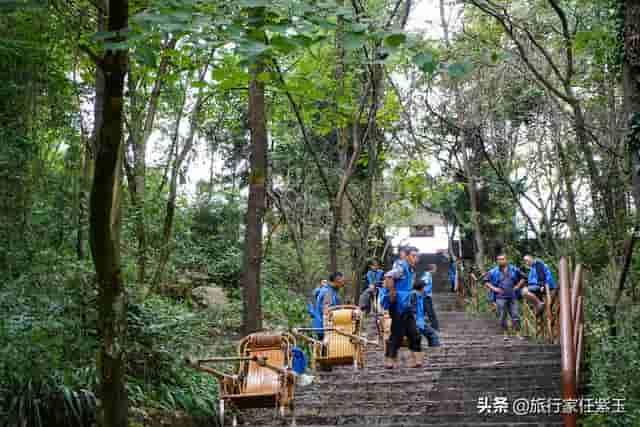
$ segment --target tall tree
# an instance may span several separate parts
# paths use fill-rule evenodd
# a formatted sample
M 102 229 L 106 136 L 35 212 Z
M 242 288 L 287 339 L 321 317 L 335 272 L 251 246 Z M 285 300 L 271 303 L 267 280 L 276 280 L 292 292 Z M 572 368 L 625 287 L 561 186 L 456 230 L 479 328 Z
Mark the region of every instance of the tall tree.
M 97 361 L 100 378 L 100 396 L 99 423 L 106 427 L 126 427 L 128 423 L 128 400 L 125 385 L 126 353 L 126 295 L 119 262 L 119 235 L 114 228 L 113 218 L 117 208 L 117 190 L 123 139 L 123 125 L 124 83 L 127 70 L 128 50 L 120 45 L 125 39 L 124 32 L 128 26 L 128 0 L 109 0 L 106 11 L 107 21 L 107 30 L 111 35 L 106 44 L 103 56 L 96 59 L 97 66 L 101 68 L 104 79 L 104 95 L 96 100 L 102 104 L 96 107 L 101 110 L 102 121 L 95 123 L 98 127 L 94 175 L 90 203 L 90 236 L 92 256 L 95 265 L 98 285 L 98 319 L 101 342 Z
M 247 207 L 243 269 L 241 283 L 243 290 L 243 333 L 251 333 L 262 328 L 260 279 L 262 256 L 262 233 L 265 204 L 267 176 L 267 141 L 265 98 L 265 84 L 260 78 L 264 68 L 264 58 L 258 55 L 250 66 L 250 76 L 248 106 L 251 141 L 249 188 L 249 194 Z M 263 8 L 252 10 L 257 26 L 263 23 L 265 12 Z
M 625 242 L 624 257 L 610 312 L 610 335 L 617 335 L 617 327 L 616 312 L 624 292 L 634 250 L 640 231 L 640 0 L 625 0 L 621 6 L 624 12 L 624 17 L 622 29 L 623 35 L 623 75 L 624 105 L 627 123 L 627 133 L 626 138 L 629 152 L 632 158 L 632 192 L 635 202 L 636 217 L 633 229 Z
M 469 199 L 471 210 L 471 221 L 475 245 L 475 249 L 476 267 L 482 271 L 484 270 L 485 260 L 485 247 L 479 207 L 479 197 L 475 157 L 474 152 L 477 148 L 477 143 L 473 126 L 468 129 L 469 124 L 466 117 L 459 83 L 454 79 L 452 87 L 453 91 L 455 112 L 458 119 L 457 125 L 461 134 L 459 139 L 459 143 L 461 148 L 462 164 L 467 186 L 467 192 Z M 449 23 L 446 17 L 444 0 L 440 0 L 439 4 L 441 23 L 443 29 L 444 41 L 445 47 L 450 51 L 451 45 L 449 27 Z
M 172 249 L 171 242 L 174 219 L 175 215 L 179 175 L 187 156 L 192 150 L 194 146 L 199 123 L 201 119 L 201 113 L 205 100 L 205 91 L 203 86 L 206 78 L 210 63 L 213 58 L 214 49 L 211 53 L 206 55 L 202 66 L 199 72 L 199 76 L 197 82 L 199 86 L 190 117 L 189 126 L 189 130 L 182 146 L 179 145 L 181 119 L 184 113 L 185 101 L 180 107 L 174 130 L 173 145 L 174 156 L 169 179 L 169 194 L 167 200 L 164 219 L 160 254 L 160 258 L 158 262 L 158 266 L 154 275 L 153 283 L 156 287 L 161 282 Z M 186 100 L 189 87 L 188 81 L 185 88 L 184 100 Z
M 147 143 L 153 129 L 159 101 L 163 86 L 163 80 L 169 69 L 170 52 L 174 50 L 177 41 L 177 37 L 172 37 L 161 45 L 161 58 L 156 73 L 156 77 L 149 95 L 143 89 L 144 77 L 137 74 L 146 72 L 144 67 L 130 64 L 127 81 L 129 88 L 128 94 L 130 109 L 130 117 L 128 123 L 128 135 L 125 148 L 132 154 L 130 162 L 125 155 L 124 161 L 131 204 L 134 212 L 135 230 L 137 242 L 137 282 L 143 285 L 146 275 L 147 243 L 147 237 L 145 219 L 146 175 L 146 159 Z

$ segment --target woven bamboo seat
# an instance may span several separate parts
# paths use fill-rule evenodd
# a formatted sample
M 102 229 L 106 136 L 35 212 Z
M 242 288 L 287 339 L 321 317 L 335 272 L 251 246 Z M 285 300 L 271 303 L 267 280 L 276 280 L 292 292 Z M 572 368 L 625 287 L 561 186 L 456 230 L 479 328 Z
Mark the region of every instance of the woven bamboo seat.
M 324 336 L 322 342 L 299 334 L 297 335 L 311 343 L 313 349 L 311 363 L 313 367 L 319 365 L 326 368 L 336 366 L 353 365 L 355 369 L 364 367 L 364 347 L 367 342 L 362 336 L 362 313 L 359 307 L 354 305 L 337 305 L 329 308 L 324 317 Z
M 197 369 L 210 373 L 218 379 L 220 386 L 219 400 L 220 410 L 220 424 L 224 424 L 225 406 L 229 405 L 235 409 L 266 408 L 270 407 L 279 409 L 281 415 L 285 414 L 285 408 L 291 407 L 294 394 L 295 377 L 290 370 L 292 359 L 292 350 L 295 345 L 295 339 L 291 334 L 256 333 L 245 337 L 239 344 L 237 357 L 191 360 L 190 364 Z M 206 366 L 206 363 L 226 362 L 239 361 L 239 365 L 235 375 L 229 375 Z M 234 414 L 234 426 L 237 420 Z

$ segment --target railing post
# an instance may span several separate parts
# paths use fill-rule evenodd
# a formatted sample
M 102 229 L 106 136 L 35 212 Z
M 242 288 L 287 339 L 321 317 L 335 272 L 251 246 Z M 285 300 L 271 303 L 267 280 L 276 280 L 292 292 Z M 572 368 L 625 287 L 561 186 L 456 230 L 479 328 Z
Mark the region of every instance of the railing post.
M 575 269 L 571 290 L 571 313 L 574 325 L 578 324 L 574 321 L 577 317 L 577 308 L 578 298 L 581 294 L 582 276 L 582 271 L 583 269 L 581 264 L 578 264 Z
M 552 300 L 549 288 L 549 286 L 545 286 L 546 299 L 545 310 L 545 314 L 547 329 L 547 342 L 552 343 L 554 342 L 554 339 L 552 325 Z
M 577 399 L 575 353 L 575 349 L 573 333 L 573 320 L 572 315 L 569 282 L 570 284 L 569 267 L 566 257 L 562 257 L 560 261 L 560 287 L 559 291 L 560 295 L 560 334 L 561 356 L 561 376 L 562 396 L 564 400 Z M 577 420 L 577 413 L 564 413 L 563 418 L 565 427 L 575 427 Z

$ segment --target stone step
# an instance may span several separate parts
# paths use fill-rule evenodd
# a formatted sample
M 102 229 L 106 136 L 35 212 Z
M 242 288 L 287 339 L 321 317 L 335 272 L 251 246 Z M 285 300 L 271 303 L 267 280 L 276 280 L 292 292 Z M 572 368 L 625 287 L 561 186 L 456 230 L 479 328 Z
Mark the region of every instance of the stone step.
M 533 421 L 529 422 L 503 422 L 499 421 L 491 422 L 479 422 L 474 419 L 465 421 L 458 417 L 453 421 L 445 419 L 439 420 L 440 417 L 429 417 L 417 424 L 402 423 L 380 424 L 379 427 L 418 427 L 427 426 L 450 427 L 564 427 L 563 421 L 551 422 L 537 422 Z M 304 425 L 307 427 L 335 427 L 335 423 L 328 425 Z M 371 427 L 371 424 L 350 424 L 349 427 Z M 277 424 L 278 427 L 282 427 L 283 424 Z M 298 420 L 298 425 L 301 425 Z
M 351 401 L 366 402 L 367 405 L 374 405 L 385 407 L 392 405 L 396 407 L 404 405 L 408 399 L 419 401 L 453 402 L 458 401 L 466 401 L 468 406 L 470 401 L 475 408 L 479 399 L 484 398 L 506 397 L 511 402 L 523 398 L 530 399 L 542 397 L 547 398 L 559 397 L 558 387 L 553 387 L 551 383 L 543 386 L 515 387 L 511 386 L 503 387 L 496 387 L 489 392 L 483 390 L 451 389 L 436 385 L 424 390 L 415 390 L 409 395 L 403 390 L 386 388 L 378 391 L 374 390 L 365 390 L 356 393 L 348 390 L 331 391 L 327 390 L 318 390 L 314 392 L 296 393 L 296 397 L 299 401 L 296 407 L 315 408 L 332 407 Z
M 371 420 L 376 419 L 378 423 L 389 417 L 397 416 L 401 417 L 405 415 L 417 417 L 423 416 L 449 416 L 455 414 L 459 416 L 477 416 L 481 418 L 483 414 L 479 412 L 477 399 L 461 400 L 448 400 L 444 401 L 436 400 L 429 401 L 418 399 L 409 402 L 393 401 L 374 401 L 358 402 L 356 406 L 337 402 L 333 405 L 322 402 L 315 406 L 303 405 L 296 405 L 295 412 L 297 417 L 308 417 L 331 418 L 340 417 L 344 419 L 355 419 L 359 416 Z M 525 419 L 557 418 L 557 415 L 540 415 L 536 414 L 526 415 L 517 415 L 513 413 L 511 408 L 506 408 L 507 414 L 495 414 L 494 417 L 524 420 Z M 410 395 L 404 398 L 410 399 Z M 527 395 L 525 399 L 531 399 Z
M 394 414 L 377 416 L 373 415 L 350 414 L 326 416 L 317 415 L 301 416 L 296 409 L 296 426 L 338 426 L 347 425 L 351 427 L 360 426 L 396 426 L 400 427 L 427 426 L 453 426 L 460 427 L 464 426 L 509 427 L 524 427 L 563 426 L 560 415 L 547 416 L 531 415 L 522 416 L 512 415 L 493 415 L 486 417 L 478 415 L 459 413 L 440 414 L 436 415 L 425 412 L 417 412 L 406 414 Z M 277 425 L 282 426 L 288 424 L 276 423 L 272 424 L 260 423 L 260 420 L 253 420 L 245 425 L 260 426 Z
M 320 393 L 338 390 L 352 393 L 373 392 L 384 392 L 392 388 L 405 388 L 413 393 L 420 391 L 429 391 L 435 389 L 442 390 L 446 389 L 452 391 L 456 390 L 486 393 L 499 389 L 520 391 L 535 388 L 547 388 L 551 390 L 560 390 L 560 379 L 550 379 L 546 377 L 532 377 L 524 379 L 516 378 L 503 378 L 491 380 L 470 377 L 462 378 L 463 382 L 458 381 L 454 378 L 437 378 L 424 377 L 415 379 L 359 379 L 355 382 L 346 379 L 327 382 L 318 382 L 317 385 L 321 387 L 317 389 Z
M 560 397 L 560 349 L 558 345 L 538 343 L 530 339 L 520 340 L 513 338 L 504 340 L 495 315 L 466 312 L 463 307 L 458 307 L 456 294 L 450 293 L 445 267 L 434 276 L 434 303 L 441 329 L 439 333 L 443 346 L 437 348 L 427 347 L 427 339 L 421 339 L 426 362 L 422 368 L 406 368 L 407 349 L 400 350 L 400 367 L 392 370 L 384 369 L 382 346 L 368 345 L 365 350 L 366 368 L 355 371 L 352 366 L 336 367 L 331 371 L 310 372 L 316 377 L 311 385 L 296 390 L 295 406 L 296 424 L 300 427 L 323 427 L 347 425 L 351 427 L 379 426 L 384 427 L 413 427 L 426 426 L 455 427 L 559 427 L 563 425 L 560 415 L 481 414 L 478 410 L 478 398 L 506 397 L 508 402 L 521 398 L 527 399 Z M 245 425 L 269 427 L 289 425 L 292 418 L 276 419 L 272 410 L 261 410 L 242 417 Z M 366 336 L 373 341 L 378 339 L 373 317 L 369 316 L 366 321 Z

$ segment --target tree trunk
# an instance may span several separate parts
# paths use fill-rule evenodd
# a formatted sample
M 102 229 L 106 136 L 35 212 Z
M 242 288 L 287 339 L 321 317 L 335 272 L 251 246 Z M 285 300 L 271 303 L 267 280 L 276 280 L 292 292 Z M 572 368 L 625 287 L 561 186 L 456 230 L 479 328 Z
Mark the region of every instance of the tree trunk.
M 337 206 L 332 202 L 331 207 L 332 220 L 331 225 L 329 232 L 329 260 L 327 268 L 330 273 L 337 271 L 339 241 L 338 243 L 339 235 L 339 228 L 341 211 L 341 207 Z
M 464 173 L 467 180 L 467 191 L 470 199 L 471 215 L 471 219 L 476 247 L 476 266 L 480 271 L 484 271 L 485 263 L 485 251 L 478 205 L 478 194 L 474 168 L 472 161 L 469 157 L 467 149 L 474 148 L 469 139 L 473 137 L 470 131 L 465 130 L 464 121 L 464 107 L 461 102 L 460 89 L 455 82 L 453 88 L 455 99 L 455 108 L 457 117 L 460 122 L 459 127 L 462 131 L 462 154 Z M 439 0 L 439 7 L 441 23 L 446 47 L 451 48 L 450 43 L 449 24 L 446 19 L 445 6 L 445 0 Z M 462 240 L 459 245 L 462 247 Z
M 258 76 L 263 70 L 263 60 L 259 58 L 252 66 L 249 90 L 249 122 L 251 134 L 251 149 L 248 206 L 247 205 L 243 272 L 242 273 L 243 305 L 243 333 L 248 334 L 262 328 L 260 278 L 262 255 L 262 234 L 267 178 L 267 139 L 264 83 L 259 80 Z
M 137 242 L 137 283 L 144 284 L 146 276 L 147 239 L 144 209 L 146 194 L 146 153 L 147 143 L 152 130 L 162 88 L 163 79 L 169 68 L 169 57 L 168 52 L 174 49 L 178 39 L 172 36 L 162 48 L 163 52 L 154 83 L 146 107 L 141 110 L 137 105 L 140 100 L 135 90 L 136 82 L 133 73 L 129 71 L 130 100 L 132 114 L 127 145 L 133 153 L 133 167 L 127 169 L 128 184 L 135 226 L 135 231 Z
M 84 140 L 83 143 L 81 158 L 82 173 L 80 183 L 78 206 L 78 217 L 76 246 L 78 259 L 83 260 L 86 258 L 87 254 L 86 248 L 87 244 L 87 231 L 86 233 L 87 220 L 86 216 L 90 190 L 91 188 L 91 179 L 93 172 L 93 152 L 90 147 L 89 141 Z M 96 95 L 96 103 L 98 99 Z M 98 80 L 95 81 L 97 85 Z
M 331 206 L 332 222 L 329 237 L 329 261 L 328 268 L 329 272 L 335 272 L 338 268 L 338 253 L 340 246 L 339 242 L 340 236 L 340 227 L 346 213 L 346 209 L 344 199 L 336 194 L 335 199 Z M 335 74 L 336 86 L 336 99 L 334 100 L 337 120 L 340 117 L 339 108 L 344 92 L 344 21 L 342 16 L 338 16 L 335 38 L 336 60 Z M 335 131 L 337 138 L 338 156 L 341 169 L 345 171 L 347 167 L 348 157 L 348 139 L 347 129 L 338 121 Z M 346 1 L 342 0 L 340 6 L 345 7 Z
M 184 102 L 176 123 L 174 136 L 175 148 L 176 152 L 169 182 L 169 195 L 167 201 L 163 229 L 163 239 L 161 245 L 160 257 L 157 269 L 153 279 L 154 286 L 157 286 L 162 280 L 164 273 L 171 251 L 172 226 L 174 222 L 177 194 L 178 177 L 183 164 L 187 156 L 192 149 L 195 141 L 195 136 L 197 132 L 197 126 L 204 99 L 204 90 L 200 87 L 190 118 L 189 132 L 182 148 L 179 151 L 179 134 L 180 124 L 184 108 Z M 198 83 L 204 83 L 209 64 L 213 56 L 213 52 L 210 57 L 206 61 L 199 75 Z M 185 89 L 184 99 L 186 100 L 187 94 Z
M 471 220 L 473 229 L 474 239 L 476 246 L 476 252 L 475 256 L 476 262 L 476 266 L 480 271 L 484 271 L 485 267 L 485 250 L 478 204 L 478 193 L 476 180 L 473 166 L 470 159 L 467 151 L 469 147 L 468 142 L 468 137 L 465 131 L 462 150 L 463 165 L 467 181 L 467 188 L 470 201 L 471 213 Z
M 112 226 L 112 221 L 116 217 L 114 203 L 117 199 L 118 167 L 123 135 L 123 95 L 128 56 L 127 50 L 106 51 L 100 65 L 104 72 L 104 95 L 96 109 L 102 111 L 102 121 L 97 123 L 97 143 L 96 160 L 90 205 L 90 231 L 92 256 L 95 264 L 98 287 L 98 324 L 101 340 L 97 362 L 100 379 L 99 393 L 101 402 L 98 414 L 99 424 L 105 427 L 126 427 L 128 423 L 128 401 L 125 383 L 126 357 L 126 296 L 119 263 L 119 248 L 118 233 Z M 128 28 L 128 0 L 109 0 L 107 31 L 115 33 Z M 116 43 L 122 41 L 122 36 L 113 38 Z
M 359 246 L 355 251 L 353 267 L 355 279 L 353 298 L 354 301 L 358 301 L 360 288 L 359 284 L 363 282 L 363 275 L 369 255 L 369 231 L 371 227 L 371 213 L 373 209 L 373 200 L 374 184 L 376 180 L 378 171 L 378 147 L 383 141 L 384 136 L 378 125 L 377 118 L 377 113 L 381 109 L 384 98 L 384 72 L 383 67 L 379 64 L 375 64 L 371 66 L 372 80 L 371 90 L 372 90 L 371 100 L 373 107 L 368 125 L 367 140 L 363 142 L 368 144 L 368 153 L 367 174 L 365 184 L 363 209 L 359 235 Z M 359 136 L 354 131 L 354 138 Z M 353 124 L 357 128 L 360 124 Z
M 624 258 L 618 278 L 617 288 L 613 297 L 613 302 L 610 308 L 610 335 L 615 336 L 617 332 L 617 321 L 616 316 L 618 307 L 622 298 L 638 234 L 640 230 L 640 87 L 640 0 L 626 0 L 624 7 L 625 12 L 624 29 L 623 81 L 624 105 L 626 120 L 626 140 L 629 152 L 632 157 L 632 190 L 636 211 L 634 228 L 626 239 L 624 247 Z
M 573 187 L 574 178 L 565 148 L 563 146 L 562 142 L 556 139 L 555 143 L 558 156 L 562 181 L 564 185 L 567 205 L 567 209 L 568 225 L 571 236 L 576 242 L 577 249 L 578 253 L 581 239 L 581 234 L 579 224 L 577 219 L 576 202 L 575 193 Z
M 633 167 L 632 186 L 636 210 L 640 212 L 640 132 L 639 128 L 640 124 L 640 0 L 625 0 L 625 23 L 624 28 L 625 52 L 623 66 L 623 81 L 624 105 L 626 117 L 627 139 L 627 144 L 632 156 Z

